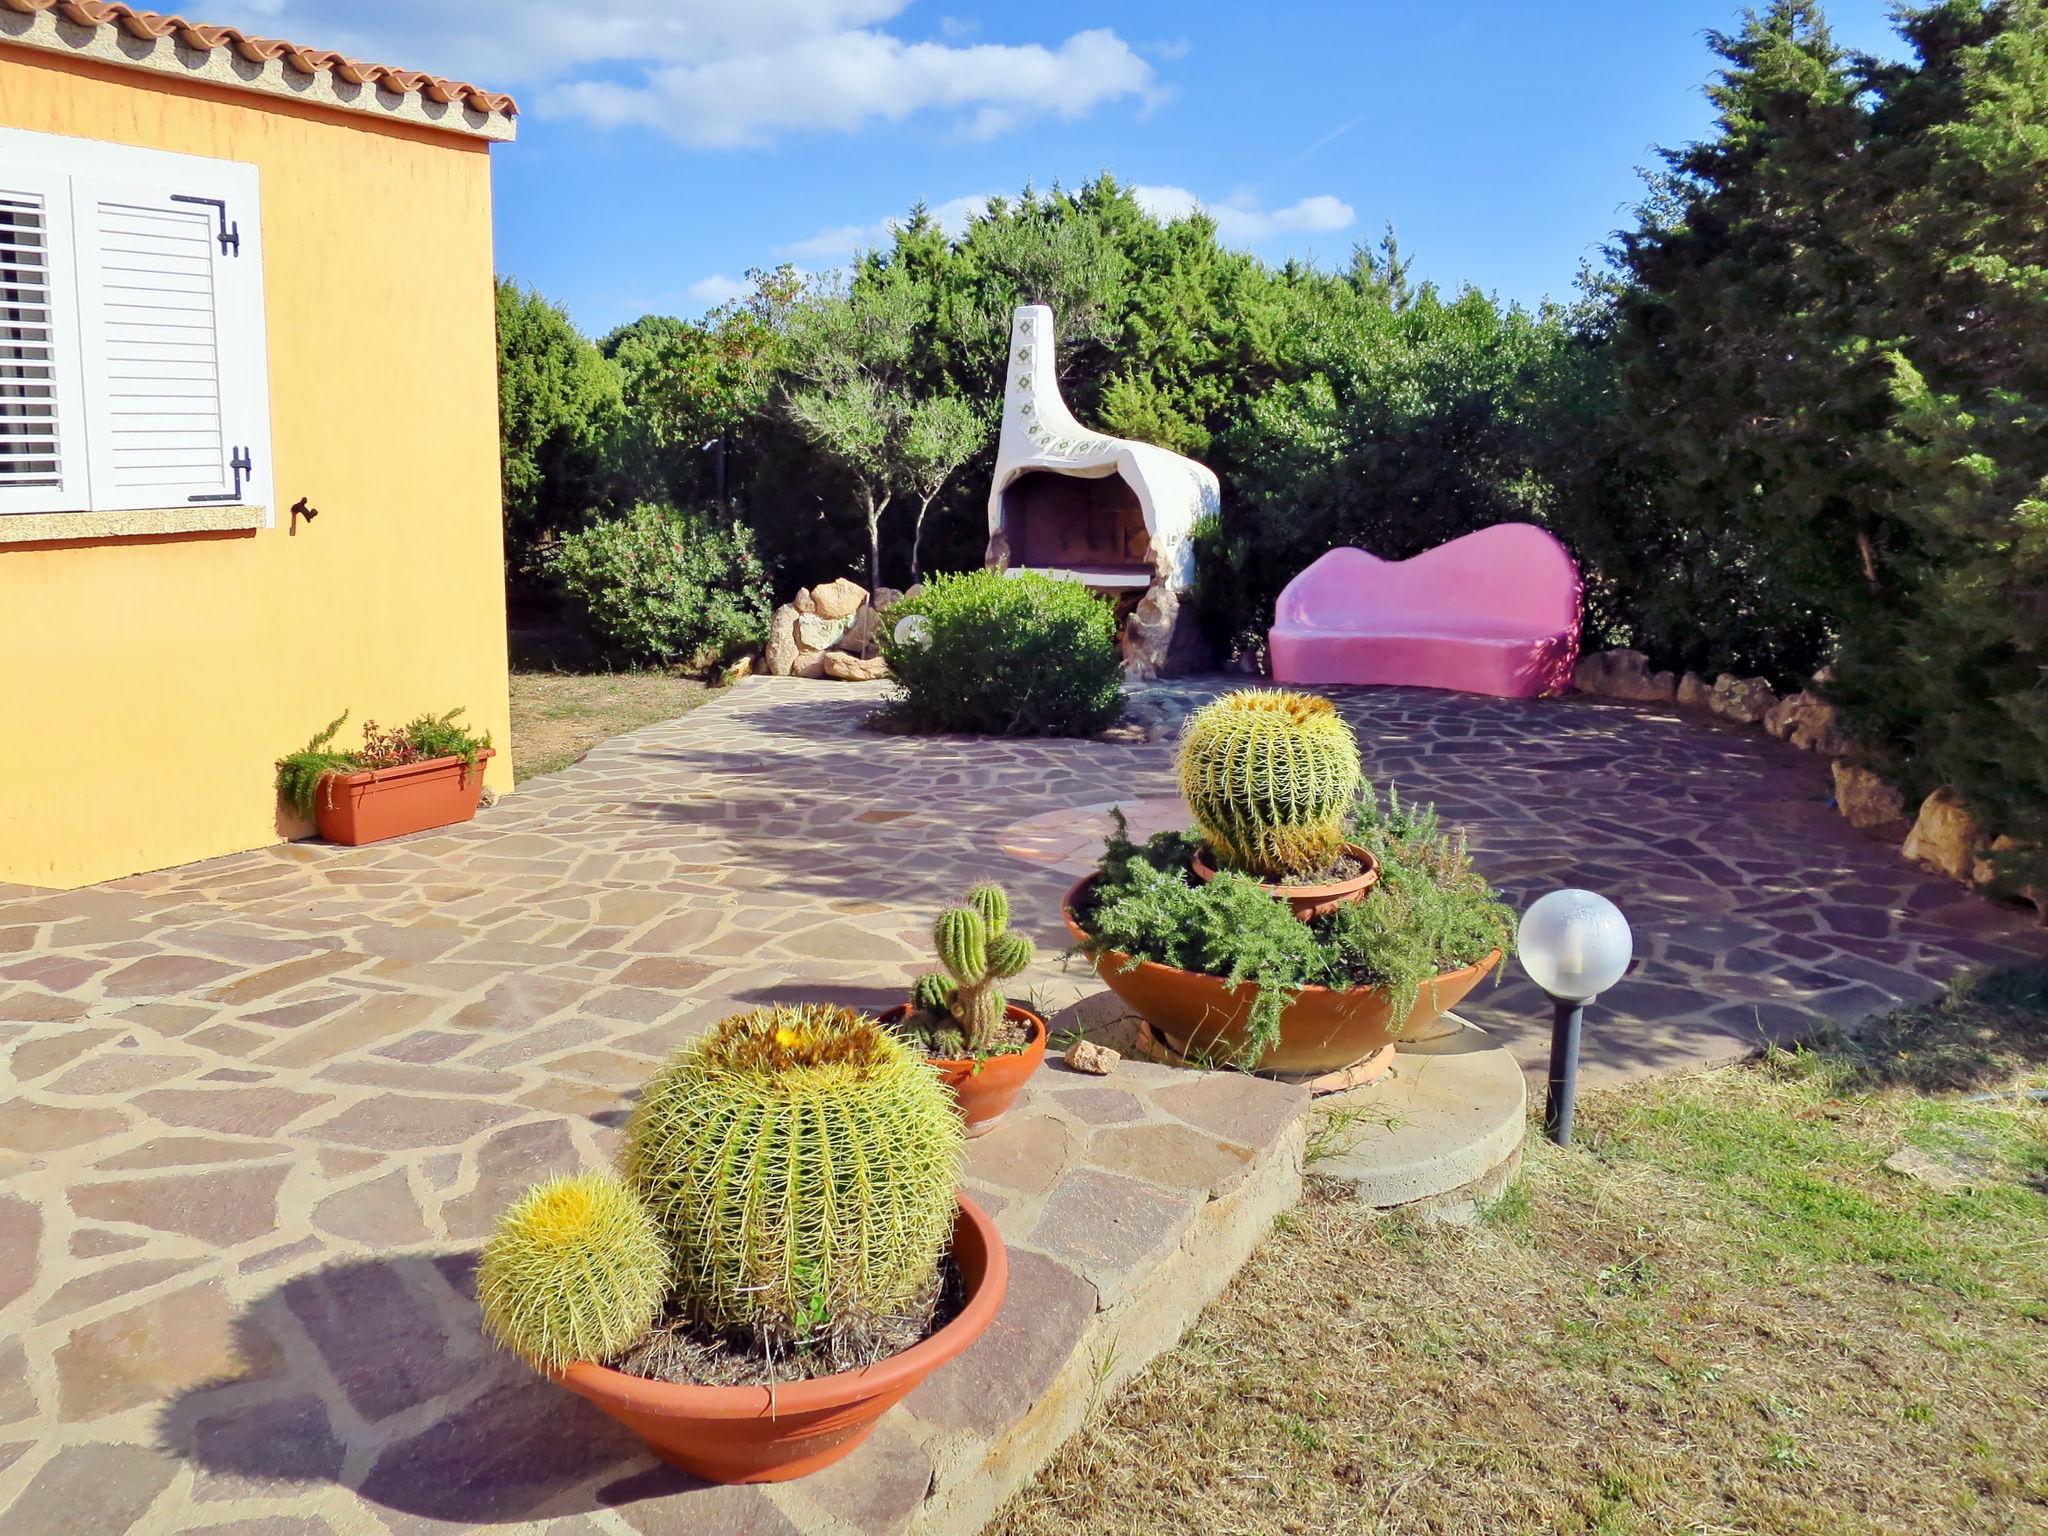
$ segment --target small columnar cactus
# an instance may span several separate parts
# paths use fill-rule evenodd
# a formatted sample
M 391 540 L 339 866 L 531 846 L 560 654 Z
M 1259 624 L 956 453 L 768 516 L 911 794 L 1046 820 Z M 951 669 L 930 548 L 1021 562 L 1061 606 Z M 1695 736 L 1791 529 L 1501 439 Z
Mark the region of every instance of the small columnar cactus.
M 927 1304 L 954 1226 L 963 1132 L 951 1095 L 919 1056 L 873 1021 L 845 1009 L 813 1005 L 764 1009 L 731 1017 L 674 1053 L 649 1082 L 629 1122 L 623 1166 L 661 1225 L 676 1256 L 676 1301 L 686 1314 L 711 1327 L 743 1333 L 774 1350 L 852 1341 Z
M 490 1337 L 542 1370 L 556 1371 L 575 1361 L 607 1362 L 643 1338 L 658 1319 L 670 1286 L 671 1256 L 653 1217 L 628 1183 L 609 1171 L 562 1176 L 533 1186 L 504 1212 L 480 1259 L 477 1297 Z
M 1004 1020 L 1007 1000 L 996 983 L 1018 975 L 1030 965 L 1037 951 L 1030 937 L 1008 931 L 1009 905 L 1002 887 L 986 882 L 970 891 L 965 905 L 941 913 L 934 925 L 934 946 L 948 974 L 933 973 L 918 977 L 912 989 L 912 1006 L 935 1016 L 950 1015 L 960 1027 L 968 1051 L 981 1054 L 991 1048 Z
M 1182 790 L 1197 824 L 1221 864 L 1271 881 L 1312 874 L 1326 868 L 1343 848 L 1345 820 L 1361 784 L 1360 754 L 1352 730 L 1326 698 L 1282 690 L 1247 689 L 1231 692 L 1191 716 L 1184 730 L 1178 764 Z

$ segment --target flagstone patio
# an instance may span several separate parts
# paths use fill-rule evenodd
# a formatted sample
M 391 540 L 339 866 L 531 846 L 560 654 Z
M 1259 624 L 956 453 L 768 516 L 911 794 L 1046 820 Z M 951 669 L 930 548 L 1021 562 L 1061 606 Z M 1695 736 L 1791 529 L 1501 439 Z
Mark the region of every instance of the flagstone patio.
M 467 1286 L 475 1249 L 498 1205 L 534 1176 L 610 1153 L 628 1091 L 682 1035 L 726 1011 L 779 997 L 891 1004 L 924 956 L 928 915 L 978 877 L 1001 877 L 1047 953 L 1025 981 L 1049 1012 L 1101 990 L 1086 967 L 1060 968 L 1058 905 L 1110 803 L 1173 820 L 1170 743 L 925 741 L 860 731 L 878 688 L 758 679 L 670 722 L 620 738 L 454 830 L 357 851 L 295 844 L 66 893 L 0 888 L 0 1531 L 290 1533 L 489 1529 L 595 1532 L 951 1529 L 972 1515 L 991 1449 L 1030 1402 L 1071 1393 L 1075 1362 L 1109 1319 L 1131 1339 L 1117 1374 L 1163 1345 L 1145 1341 L 1232 1268 L 1299 1161 L 1299 1094 L 1269 1084 L 1132 1065 L 1104 1084 L 1050 1070 L 1009 1127 L 976 1146 L 971 1170 L 1019 1259 L 1012 1307 L 981 1353 L 899 1414 L 838 1478 L 767 1496 L 685 1489 L 601 1420 L 481 1347 Z M 1818 761 L 1760 736 L 1655 709 L 1337 689 L 1376 777 L 1468 824 L 1479 859 L 1517 903 L 1563 883 L 1604 890 L 1630 915 L 1641 961 L 1591 1017 L 1586 1062 L 1593 1079 L 1722 1059 L 1767 1037 L 1933 995 L 1955 971 L 2048 953 L 2032 919 L 1907 866 L 1833 815 Z M 1540 1064 L 1546 1016 L 1527 984 L 1513 978 L 1461 1011 Z M 1183 705 L 1226 685 L 1219 680 L 1169 690 Z

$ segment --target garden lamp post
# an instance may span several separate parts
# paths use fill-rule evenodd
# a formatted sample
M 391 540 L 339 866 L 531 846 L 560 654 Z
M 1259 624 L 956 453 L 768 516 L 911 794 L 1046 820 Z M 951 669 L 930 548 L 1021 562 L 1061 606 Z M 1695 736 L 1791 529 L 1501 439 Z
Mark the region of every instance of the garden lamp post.
M 1553 1003 L 1553 1027 L 1545 1121 L 1545 1133 L 1558 1145 L 1569 1145 L 1572 1131 L 1580 1039 L 1585 1006 L 1621 978 L 1632 956 L 1632 933 L 1617 906 L 1594 892 L 1564 888 L 1541 897 L 1524 912 L 1518 928 L 1519 964 Z

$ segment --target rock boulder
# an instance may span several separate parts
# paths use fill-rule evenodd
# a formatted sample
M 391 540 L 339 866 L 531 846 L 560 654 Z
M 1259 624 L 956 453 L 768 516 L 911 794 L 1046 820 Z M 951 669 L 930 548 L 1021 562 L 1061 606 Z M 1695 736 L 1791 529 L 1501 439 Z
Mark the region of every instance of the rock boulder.
M 1152 585 L 1125 622 L 1121 642 L 1126 677 L 1133 682 L 1159 677 L 1166 669 L 1180 607 L 1178 596 L 1162 583 Z
M 851 616 L 830 618 L 818 614 L 799 614 L 796 619 L 795 636 L 799 649 L 806 651 L 822 651 L 828 649 L 839 640 L 851 623 Z
M 801 612 L 793 603 L 778 606 L 772 615 L 764 661 L 766 671 L 773 676 L 787 676 L 792 674 L 799 655 L 796 629 Z
M 2000 835 L 1974 860 L 1971 873 L 1972 883 L 1998 896 L 2015 898 L 2032 904 L 2044 920 L 2048 922 L 2048 886 L 2029 885 L 2013 875 L 1996 856 L 2019 851 L 2024 845 L 2011 835 Z
M 1670 671 L 1650 672 L 1647 655 L 1639 651 L 1623 649 L 1598 652 L 1581 657 L 1574 670 L 1573 685 L 1576 690 L 1593 696 L 1641 702 L 1668 702 L 1674 699 L 1676 691 L 1675 677 Z
M 842 577 L 809 589 L 816 614 L 822 618 L 832 620 L 850 619 L 861 607 L 868 597 L 867 589 L 847 578 Z
M 1767 681 L 1759 677 L 1740 679 L 1725 673 L 1719 676 L 1708 693 L 1708 704 L 1713 713 L 1722 718 L 1745 724 L 1757 724 L 1763 722 L 1778 702 Z
M 1804 690 L 1785 697 L 1766 714 L 1763 723 L 1769 733 L 1802 749 L 1816 751 L 1831 756 L 1839 756 L 1845 745 L 1836 730 L 1834 706 Z
M 1108 1076 L 1122 1060 L 1120 1052 L 1082 1038 L 1074 1041 L 1065 1053 L 1065 1062 L 1075 1071 L 1091 1075 Z
M 1868 768 L 1838 759 L 1831 764 L 1837 806 L 1846 820 L 1858 830 L 1876 833 L 1903 832 L 1906 815 L 1905 803 L 1901 793 Z
M 1954 793 L 1945 787 L 1932 792 L 1923 803 L 1902 850 L 1904 857 L 1960 880 L 1970 880 L 1981 855 L 1991 845 Z
M 822 676 L 845 681 L 876 681 L 889 676 L 886 662 L 879 655 L 865 658 L 859 657 L 848 652 L 835 650 L 822 653 L 820 660 Z

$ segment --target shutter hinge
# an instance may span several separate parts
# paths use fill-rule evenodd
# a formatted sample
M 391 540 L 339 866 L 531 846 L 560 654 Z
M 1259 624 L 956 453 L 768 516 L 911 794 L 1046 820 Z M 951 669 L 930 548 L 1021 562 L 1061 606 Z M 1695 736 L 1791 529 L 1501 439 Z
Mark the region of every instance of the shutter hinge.
M 170 201 L 210 206 L 215 209 L 218 223 L 217 237 L 222 255 L 240 255 L 239 225 L 228 220 L 225 200 L 180 194 L 172 194 Z
M 239 503 L 242 499 L 245 477 L 253 475 L 253 461 L 248 447 L 235 447 L 228 466 L 234 473 L 234 487 L 231 492 L 188 496 L 188 503 Z

